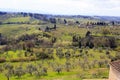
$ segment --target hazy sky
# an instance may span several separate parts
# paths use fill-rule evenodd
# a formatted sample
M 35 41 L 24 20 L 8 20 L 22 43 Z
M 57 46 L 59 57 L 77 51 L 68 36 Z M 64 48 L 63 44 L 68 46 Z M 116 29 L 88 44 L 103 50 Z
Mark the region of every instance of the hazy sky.
M 57 14 L 74 15 L 101 15 L 116 16 L 120 16 L 120 0 L 0 0 L 0 11 L 18 11 L 31 12 L 35 12 L 49 14 Z

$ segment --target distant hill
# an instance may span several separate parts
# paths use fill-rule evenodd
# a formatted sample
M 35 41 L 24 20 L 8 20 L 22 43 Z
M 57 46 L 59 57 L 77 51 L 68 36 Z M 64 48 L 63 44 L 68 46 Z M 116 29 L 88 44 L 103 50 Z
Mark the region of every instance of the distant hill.
M 45 14 L 33 13 L 19 12 L 13 12 L 15 13 L 11 12 L 4 12 L 0 11 L 0 22 L 2 17 L 2 20 L 5 20 L 6 18 L 18 16 L 23 16 L 24 17 L 29 16 L 33 18 L 45 21 L 49 20 L 49 19 L 54 17 L 55 18 L 79 18 L 86 19 L 95 20 L 108 21 L 120 21 L 120 17 L 110 16 L 92 16 L 78 15 L 68 15 L 70 16 L 66 15 L 57 15 Z
M 120 21 L 120 17 L 110 16 L 95 16 L 92 18 L 97 19 L 107 21 Z

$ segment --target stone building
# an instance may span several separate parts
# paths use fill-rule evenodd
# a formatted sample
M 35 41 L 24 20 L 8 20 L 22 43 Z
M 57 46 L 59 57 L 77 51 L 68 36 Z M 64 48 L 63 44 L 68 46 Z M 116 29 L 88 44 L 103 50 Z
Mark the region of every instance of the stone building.
M 120 60 L 116 60 L 118 61 L 114 61 L 110 63 L 110 69 L 109 76 L 109 80 L 120 80 Z

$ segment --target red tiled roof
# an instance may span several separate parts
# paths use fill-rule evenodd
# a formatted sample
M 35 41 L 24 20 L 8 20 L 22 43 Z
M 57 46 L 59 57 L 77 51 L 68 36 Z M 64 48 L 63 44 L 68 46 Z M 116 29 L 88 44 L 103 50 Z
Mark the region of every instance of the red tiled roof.
M 114 61 L 109 64 L 115 69 L 120 72 L 120 60 L 116 60 L 118 61 Z

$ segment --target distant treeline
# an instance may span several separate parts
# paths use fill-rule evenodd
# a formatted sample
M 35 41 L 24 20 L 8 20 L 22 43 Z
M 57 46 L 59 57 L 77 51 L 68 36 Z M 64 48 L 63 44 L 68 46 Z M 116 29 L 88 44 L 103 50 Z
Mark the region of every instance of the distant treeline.
M 6 12 L 0 12 L 0 15 L 4 15 L 8 13 Z
M 56 24 L 57 22 L 63 24 L 72 25 L 77 24 L 77 25 L 81 24 L 80 21 L 76 20 L 78 21 L 70 21 L 66 19 L 68 18 L 82 18 L 87 19 L 85 18 L 92 20 L 92 19 L 95 20 L 97 20 L 92 17 L 88 16 L 78 16 L 80 15 L 76 16 L 68 16 L 62 15 L 64 16 L 56 15 L 43 14 L 33 13 L 20 12 L 16 13 L 18 12 L 15 13 L 5 12 L 0 12 L 0 16 L 4 15 L 11 14 L 14 16 L 20 15 L 21 16 L 26 17 L 30 16 L 28 17 L 34 18 L 40 20 L 46 21 L 51 23 Z M 103 20 L 102 21 L 92 22 L 90 21 L 85 24 L 88 25 L 98 25 L 102 26 L 110 24 L 111 25 L 119 25 L 120 23 L 120 21 L 113 21 L 111 20 L 107 22 Z M 0 24 L 30 24 L 30 22 L 10 22 L 4 23 L 0 22 Z M 61 19 L 62 18 L 64 19 Z

